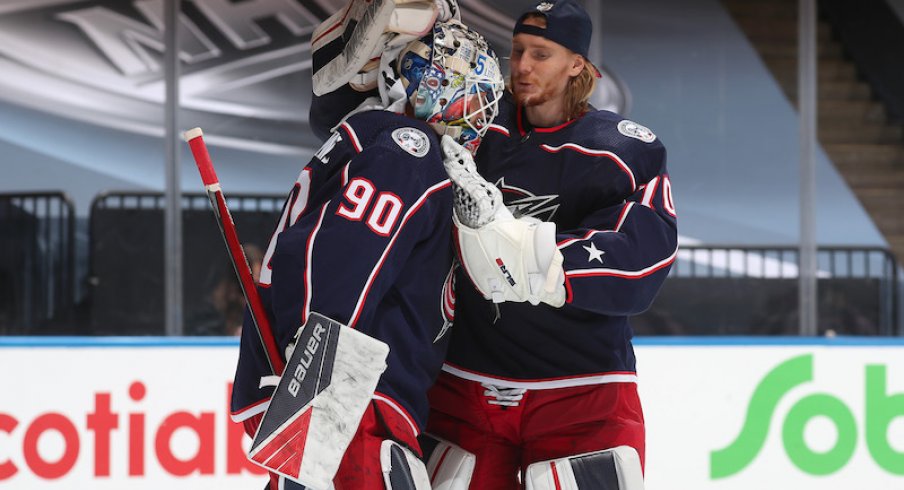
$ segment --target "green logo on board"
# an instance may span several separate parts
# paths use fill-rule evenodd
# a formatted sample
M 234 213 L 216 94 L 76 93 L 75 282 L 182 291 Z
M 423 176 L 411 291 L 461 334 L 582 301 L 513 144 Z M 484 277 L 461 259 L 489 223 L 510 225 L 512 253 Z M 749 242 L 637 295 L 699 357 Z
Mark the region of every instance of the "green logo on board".
M 801 398 L 790 409 L 781 424 L 782 442 L 788 458 L 799 470 L 812 475 L 829 475 L 841 469 L 849 462 L 855 451 L 858 438 L 858 423 L 849 407 L 839 398 L 826 393 L 816 393 Z M 755 459 L 762 449 L 770 429 L 778 402 L 792 389 L 813 380 L 813 354 L 808 354 L 789 359 L 776 367 L 765 376 L 756 387 L 748 405 L 745 420 L 740 432 L 729 446 L 710 453 L 710 475 L 712 479 L 726 478 L 742 471 Z M 894 475 L 904 475 L 904 452 L 896 450 L 889 442 L 888 429 L 895 418 L 904 416 L 904 393 L 886 394 L 886 365 L 867 365 L 865 371 L 865 416 L 863 422 L 866 446 L 874 462 L 881 468 Z M 834 424 L 838 435 L 832 447 L 825 451 L 817 451 L 810 448 L 804 438 L 806 424 L 815 417 L 825 417 Z

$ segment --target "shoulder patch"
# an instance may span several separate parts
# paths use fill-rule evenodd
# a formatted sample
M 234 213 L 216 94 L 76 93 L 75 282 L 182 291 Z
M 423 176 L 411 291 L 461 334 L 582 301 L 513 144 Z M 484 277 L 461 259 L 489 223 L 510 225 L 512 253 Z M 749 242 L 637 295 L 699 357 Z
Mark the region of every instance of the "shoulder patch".
M 622 120 L 617 126 L 620 133 L 626 136 L 640 140 L 646 143 L 651 143 L 656 140 L 656 135 L 649 129 L 630 120 Z
M 424 157 L 428 152 L 430 148 L 430 141 L 426 134 L 415 128 L 409 127 L 397 128 L 392 133 L 392 137 L 393 141 L 406 151 L 416 157 Z

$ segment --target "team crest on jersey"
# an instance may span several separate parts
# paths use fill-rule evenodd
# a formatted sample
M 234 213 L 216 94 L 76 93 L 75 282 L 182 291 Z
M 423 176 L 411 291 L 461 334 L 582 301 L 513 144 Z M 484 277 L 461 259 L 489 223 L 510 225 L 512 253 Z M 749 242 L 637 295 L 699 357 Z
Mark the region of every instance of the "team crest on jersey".
M 635 138 L 647 143 L 655 142 L 656 135 L 648 128 L 629 120 L 622 120 L 617 126 L 620 133 L 628 137 Z
M 443 325 L 433 342 L 436 343 L 445 335 L 452 326 L 454 320 L 455 310 L 455 294 L 454 281 L 457 265 L 453 265 L 445 280 L 442 292 L 440 309 L 443 320 Z
M 403 149 L 416 157 L 424 157 L 428 152 L 430 148 L 430 143 L 426 134 L 416 128 L 406 127 L 397 129 L 392 132 L 392 139 Z
M 538 196 L 525 189 L 506 184 L 504 177 L 498 180 L 495 185 L 499 188 L 503 195 L 506 205 L 515 217 L 531 217 L 536 218 L 542 221 L 553 221 L 555 215 L 560 205 L 558 202 L 559 195 L 554 195 Z

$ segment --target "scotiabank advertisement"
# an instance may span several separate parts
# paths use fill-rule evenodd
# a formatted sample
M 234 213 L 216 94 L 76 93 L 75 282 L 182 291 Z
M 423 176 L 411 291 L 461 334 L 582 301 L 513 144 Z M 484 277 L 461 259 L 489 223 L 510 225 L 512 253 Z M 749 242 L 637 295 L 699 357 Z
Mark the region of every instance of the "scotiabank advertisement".
M 246 461 L 244 449 L 251 440 L 243 437 L 241 425 L 229 421 L 228 396 L 239 348 L 235 340 L 197 345 L 138 339 L 104 344 L 103 340 L 71 346 L 33 347 L 0 347 L 0 480 L 0 489 L 210 489 L 262 489 L 267 479 L 258 467 Z
M 695 340 L 639 338 L 637 352 L 641 394 L 647 422 L 647 490 L 697 490 L 904 489 L 904 341 L 897 339 L 800 341 L 771 339 Z M 2 338 L 0 348 L 0 488 L 23 489 L 262 489 L 267 478 L 243 456 L 249 440 L 228 417 L 228 395 L 238 348 L 236 340 L 96 339 L 45 339 Z

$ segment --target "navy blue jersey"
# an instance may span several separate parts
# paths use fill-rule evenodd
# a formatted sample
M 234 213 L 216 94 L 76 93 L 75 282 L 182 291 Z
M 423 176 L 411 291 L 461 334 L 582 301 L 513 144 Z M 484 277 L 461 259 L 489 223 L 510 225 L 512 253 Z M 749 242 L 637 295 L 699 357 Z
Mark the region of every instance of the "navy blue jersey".
M 464 275 L 457 280 L 455 326 L 444 371 L 473 380 L 535 388 L 566 386 L 635 379 L 635 361 L 628 318 L 649 308 L 677 255 L 676 217 L 666 165 L 666 149 L 651 131 L 612 112 L 595 110 L 555 128 L 532 128 L 508 98 L 479 148 L 476 160 L 480 174 L 501 189 L 506 205 L 518 216 L 529 216 L 556 223 L 558 248 L 563 253 L 567 296 L 564 307 L 507 302 L 496 305 L 484 299 Z
M 262 298 L 270 316 L 277 343 L 283 350 L 311 312 L 318 312 L 389 344 L 388 366 L 378 383 L 376 397 L 404 414 L 415 432 L 424 424 L 428 407 L 425 393 L 440 371 L 448 342 L 445 333 L 450 324 L 452 299 L 451 186 L 443 169 L 438 140 L 432 129 L 421 121 L 385 111 L 371 111 L 353 115 L 336 130 L 300 174 L 290 194 L 265 256 L 260 281 Z M 271 374 L 252 324 L 246 318 L 232 400 L 233 419 L 242 420 L 264 411 L 273 387 L 258 388 L 261 377 Z

